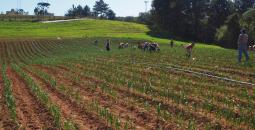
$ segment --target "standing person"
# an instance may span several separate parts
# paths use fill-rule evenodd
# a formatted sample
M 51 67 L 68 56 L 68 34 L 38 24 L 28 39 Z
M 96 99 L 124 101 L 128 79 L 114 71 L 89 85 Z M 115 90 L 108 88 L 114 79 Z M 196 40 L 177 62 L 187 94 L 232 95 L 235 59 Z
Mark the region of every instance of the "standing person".
M 191 57 L 193 48 L 194 48 L 195 44 L 195 42 L 192 42 L 192 43 L 185 47 L 186 51 L 186 55 L 189 59 Z
M 98 40 L 95 40 L 94 43 L 97 47 L 98 44 Z
M 107 39 L 106 44 L 105 46 L 107 51 L 110 51 L 110 41 L 111 40 Z
M 173 40 L 171 40 L 170 45 L 171 48 L 173 48 L 174 44 Z
M 248 34 L 246 34 L 246 30 L 242 29 L 241 32 L 240 36 L 239 34 L 238 43 L 238 54 L 239 52 L 238 58 L 238 62 L 240 63 L 242 59 L 242 53 L 244 53 L 246 58 L 246 61 L 249 61 L 248 48 L 247 44 L 248 42 Z

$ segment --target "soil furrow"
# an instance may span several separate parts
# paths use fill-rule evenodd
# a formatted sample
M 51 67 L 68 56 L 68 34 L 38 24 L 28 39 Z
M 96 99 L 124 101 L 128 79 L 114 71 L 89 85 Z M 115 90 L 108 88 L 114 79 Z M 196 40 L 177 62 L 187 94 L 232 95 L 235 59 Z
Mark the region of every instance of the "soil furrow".
M 13 130 L 17 128 L 17 126 L 12 120 L 7 106 L 6 101 L 4 94 L 4 87 L 1 75 L 0 76 L 0 118 L 1 116 L 0 121 L 0 129 L 9 130 Z
M 14 72 L 11 71 L 13 70 L 8 69 L 7 72 L 8 77 L 12 80 L 13 84 L 13 94 L 15 98 L 16 102 L 16 106 L 17 118 L 22 128 L 34 130 L 35 129 L 54 129 L 53 119 L 49 112 L 44 105 L 39 102 L 33 94 L 26 84 L 19 75 Z
M 136 129 L 157 129 L 157 126 L 164 127 L 171 124 L 169 121 L 168 124 L 167 124 L 163 121 L 157 118 L 157 116 L 149 113 L 131 104 L 127 104 L 127 102 L 123 101 L 120 96 L 116 95 L 116 97 L 113 97 L 107 94 L 102 92 L 99 88 L 92 90 L 91 86 L 87 86 L 86 83 L 84 84 L 84 80 L 80 81 L 82 82 L 83 81 L 83 84 L 78 83 L 74 81 L 73 81 L 69 78 L 65 77 L 65 71 L 61 70 L 51 69 L 53 68 L 48 68 L 48 70 L 45 66 L 42 70 L 49 74 L 54 76 L 58 82 L 66 85 L 71 87 L 73 89 L 78 89 L 82 97 L 91 102 L 95 99 L 104 107 L 109 108 L 109 110 L 117 116 L 124 120 L 125 122 L 132 121 L 133 121 L 136 126 Z M 171 126 L 173 126 L 173 122 Z
M 70 119 L 76 124 L 78 124 L 78 127 L 82 130 L 101 129 L 99 130 L 107 129 L 111 129 L 107 126 L 106 121 L 105 121 L 101 119 L 95 114 L 88 111 L 84 107 L 79 104 L 76 103 L 70 99 L 70 98 L 53 88 L 42 79 L 39 77 L 31 73 L 29 73 L 34 80 L 41 86 L 42 86 L 44 90 L 48 93 L 50 98 L 56 105 L 60 107 L 61 112 L 66 119 Z
M 202 109 L 198 109 L 195 111 L 190 111 L 188 110 L 193 108 L 179 104 L 174 103 L 174 101 L 168 99 L 168 101 L 162 101 L 162 99 L 160 99 L 146 95 L 142 94 L 138 92 L 133 91 L 129 91 L 125 88 L 116 86 L 115 85 L 111 85 L 111 87 L 115 90 L 119 92 L 117 93 L 123 94 L 122 97 L 127 97 L 134 98 L 134 100 L 142 100 L 143 102 L 147 101 L 153 105 L 163 104 L 161 105 L 164 106 L 165 109 L 172 113 L 176 114 L 181 113 L 185 115 L 186 120 L 189 120 L 190 118 L 191 117 L 197 121 L 197 123 L 203 126 L 203 124 L 210 123 L 219 123 L 223 129 L 233 129 L 233 123 L 232 123 L 227 120 L 223 118 L 219 120 L 215 114 L 206 112 Z M 85 77 L 83 78 L 86 78 L 81 80 L 94 80 L 94 82 L 103 83 L 105 82 L 100 80 L 101 79 L 97 79 Z M 245 128 L 249 127 L 244 125 L 240 125 L 240 128 Z M 71 71 L 64 67 L 60 67 L 64 69 L 62 70 Z M 206 115 L 211 115 L 209 116 L 204 116 Z

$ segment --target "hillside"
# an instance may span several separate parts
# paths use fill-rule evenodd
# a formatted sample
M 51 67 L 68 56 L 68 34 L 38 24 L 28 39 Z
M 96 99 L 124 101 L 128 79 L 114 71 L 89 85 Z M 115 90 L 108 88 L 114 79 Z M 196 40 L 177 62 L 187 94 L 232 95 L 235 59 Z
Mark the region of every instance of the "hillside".
M 0 22 L 0 27 L 1 31 L 0 34 L 0 38 L 54 38 L 58 37 L 67 38 L 71 38 L 94 37 L 114 37 L 137 38 L 149 38 L 146 34 L 149 30 L 145 25 L 137 24 L 133 23 L 113 21 L 101 20 L 84 20 L 82 21 L 76 21 L 68 22 L 54 23 L 20 22 Z

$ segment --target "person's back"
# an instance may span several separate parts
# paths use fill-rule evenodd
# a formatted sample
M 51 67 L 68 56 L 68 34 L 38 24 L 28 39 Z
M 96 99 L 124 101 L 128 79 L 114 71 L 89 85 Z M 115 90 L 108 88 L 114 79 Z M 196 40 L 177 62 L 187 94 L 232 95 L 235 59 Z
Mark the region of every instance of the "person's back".
M 106 45 L 106 50 L 109 51 L 110 51 L 110 41 L 111 40 L 107 39 L 106 43 L 105 47 Z
M 248 41 L 248 35 L 244 33 L 243 33 L 239 35 L 238 44 L 241 45 L 239 44 L 243 44 L 247 45 Z
M 247 61 L 249 60 L 248 49 L 248 35 L 246 34 L 246 30 L 242 29 L 244 30 L 241 30 L 241 33 L 238 38 L 238 53 L 239 53 L 238 57 L 238 61 L 240 64 L 242 57 L 242 53 L 244 53 L 246 58 L 246 62 Z

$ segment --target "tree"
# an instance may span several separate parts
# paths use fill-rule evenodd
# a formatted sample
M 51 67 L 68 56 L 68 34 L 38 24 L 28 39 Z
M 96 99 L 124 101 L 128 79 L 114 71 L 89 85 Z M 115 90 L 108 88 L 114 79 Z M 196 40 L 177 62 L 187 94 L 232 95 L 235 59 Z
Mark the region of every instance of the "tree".
M 114 20 L 116 17 L 116 15 L 113 10 L 109 9 L 106 14 L 107 19 L 112 20 Z
M 238 36 L 240 33 L 241 28 L 240 24 L 240 20 L 241 18 L 240 14 L 236 13 L 230 15 L 227 19 L 225 23 L 227 24 L 223 25 L 220 29 L 219 28 L 216 35 L 217 39 L 218 40 L 220 44 L 219 45 L 226 48 L 237 48 L 237 42 Z
M 76 8 L 76 13 L 75 11 L 76 15 L 77 16 L 81 17 L 83 12 L 83 7 L 80 5 L 79 4 Z
M 234 12 L 233 2 L 230 0 L 212 0 L 210 5 L 209 8 L 208 17 L 209 15 L 209 24 L 210 24 L 216 28 L 218 28 L 224 24 L 224 22 L 228 16 Z
M 96 17 L 106 18 L 107 17 L 107 13 L 109 9 L 108 4 L 107 4 L 102 0 L 98 0 L 97 2 L 96 0 L 94 7 L 93 8 L 93 12 Z
M 79 4 L 76 8 L 73 4 L 72 8 L 70 8 L 66 14 L 65 15 L 65 16 L 74 17 L 86 17 L 91 15 L 90 9 L 88 5 L 87 4 L 84 8 L 80 5 Z
M 154 21 L 154 23 L 151 27 L 150 25 L 151 30 L 153 30 L 157 33 L 158 32 L 165 33 L 169 35 L 179 35 L 181 31 L 179 30 L 174 29 L 176 28 L 180 29 L 182 28 L 183 18 L 185 14 L 184 13 L 183 6 L 184 8 L 183 0 L 154 0 L 152 3 L 152 8 L 151 12 L 152 16 L 152 21 Z
M 35 15 L 45 15 L 49 14 L 48 11 L 48 9 L 50 5 L 50 3 L 43 2 L 39 2 L 41 3 L 38 3 L 36 8 L 34 10 Z
M 154 24 L 150 26 L 153 30 L 157 30 L 157 32 L 162 32 L 168 35 L 172 38 L 173 36 L 178 37 L 184 38 L 190 40 L 198 40 L 203 36 L 199 35 L 201 34 L 202 27 L 200 26 L 205 25 L 201 22 L 205 21 L 206 12 L 208 5 L 208 1 L 206 0 L 154 0 L 152 4 L 152 10 L 151 12 L 152 16 L 152 20 Z
M 249 34 L 249 43 L 255 43 L 255 9 L 249 9 L 249 10 L 243 13 L 242 16 L 241 22 L 240 22 L 242 27 L 247 29 L 247 33 Z
M 255 3 L 254 0 L 233 0 L 235 1 L 234 4 L 235 2 L 235 7 L 237 11 L 242 13 L 248 10 L 248 9 L 253 7 Z
M 143 13 L 139 13 L 139 15 L 137 19 L 137 22 L 149 25 L 153 24 L 152 23 L 151 16 L 150 12 L 147 12 Z
M 83 9 L 82 16 L 90 16 L 91 14 L 90 8 L 87 4 Z

